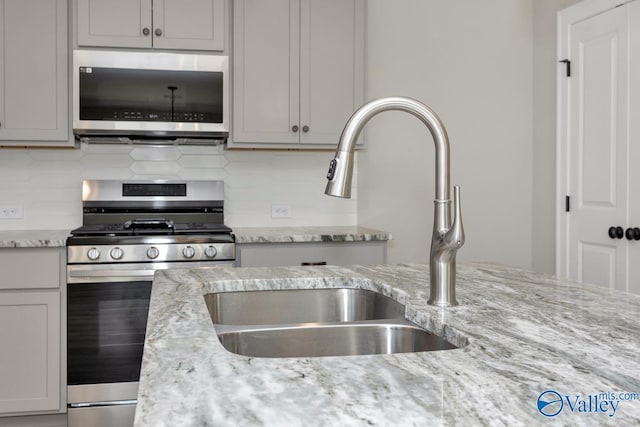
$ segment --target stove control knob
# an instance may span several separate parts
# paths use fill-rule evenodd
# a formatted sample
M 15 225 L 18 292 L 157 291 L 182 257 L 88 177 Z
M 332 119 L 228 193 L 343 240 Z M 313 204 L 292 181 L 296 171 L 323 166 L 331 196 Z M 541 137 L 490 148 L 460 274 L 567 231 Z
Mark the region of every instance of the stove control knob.
M 146 253 L 148 258 L 153 259 L 157 258 L 159 256 L 159 252 L 158 248 L 152 246 L 148 248 L 147 253 Z
M 213 246 L 208 246 L 204 251 L 206 257 L 209 258 L 214 258 L 217 254 L 217 249 Z
M 100 256 L 100 252 L 98 248 L 93 247 L 88 250 L 87 255 L 88 258 L 93 261 L 97 260 Z
M 118 260 L 122 258 L 124 254 L 123 250 L 119 247 L 115 247 L 111 249 L 110 254 L 111 258 L 115 260 Z
M 182 252 L 184 257 L 189 259 L 194 257 L 195 253 L 195 249 L 191 246 L 186 246 L 183 250 Z

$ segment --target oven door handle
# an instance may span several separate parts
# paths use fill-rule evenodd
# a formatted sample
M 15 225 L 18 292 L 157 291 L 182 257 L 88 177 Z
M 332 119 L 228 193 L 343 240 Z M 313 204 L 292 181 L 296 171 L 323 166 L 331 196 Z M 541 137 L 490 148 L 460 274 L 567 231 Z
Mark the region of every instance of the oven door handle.
M 73 277 L 99 277 L 128 276 L 153 276 L 156 270 L 151 269 L 149 270 L 118 270 L 99 271 L 93 270 L 75 271 L 71 271 L 70 274 Z
M 152 279 L 156 270 L 154 269 L 149 269 L 147 270 L 72 270 L 68 272 L 69 277 L 78 278 L 98 278 L 103 277 L 107 278 L 122 277 L 134 277 L 138 278 L 141 277 Z
M 137 404 L 137 399 L 129 399 L 127 400 L 104 401 L 88 402 L 74 403 L 68 404 L 68 408 L 84 408 L 112 406 L 133 405 Z

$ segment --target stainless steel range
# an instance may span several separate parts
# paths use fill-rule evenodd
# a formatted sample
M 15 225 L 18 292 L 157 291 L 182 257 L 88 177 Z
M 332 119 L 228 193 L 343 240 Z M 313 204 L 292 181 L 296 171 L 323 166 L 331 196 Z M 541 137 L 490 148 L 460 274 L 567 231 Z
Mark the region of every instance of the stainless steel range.
M 100 181 L 83 181 L 83 226 L 73 230 L 67 241 L 67 301 L 68 350 L 67 365 L 69 427 L 80 426 L 132 426 L 133 422 L 153 273 L 159 269 L 235 266 L 235 240 L 231 229 L 224 225 L 224 194 L 222 181 Z

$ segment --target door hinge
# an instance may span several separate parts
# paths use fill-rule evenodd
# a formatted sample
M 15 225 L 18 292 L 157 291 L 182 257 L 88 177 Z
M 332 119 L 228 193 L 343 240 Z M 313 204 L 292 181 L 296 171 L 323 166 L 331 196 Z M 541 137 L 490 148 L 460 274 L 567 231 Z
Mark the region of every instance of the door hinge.
M 566 196 L 565 197 L 565 210 L 566 212 L 570 212 L 570 196 L 568 195 Z
M 571 61 L 568 59 L 562 59 L 564 60 L 560 60 L 559 63 L 564 63 L 566 66 L 566 76 L 569 77 L 571 76 Z

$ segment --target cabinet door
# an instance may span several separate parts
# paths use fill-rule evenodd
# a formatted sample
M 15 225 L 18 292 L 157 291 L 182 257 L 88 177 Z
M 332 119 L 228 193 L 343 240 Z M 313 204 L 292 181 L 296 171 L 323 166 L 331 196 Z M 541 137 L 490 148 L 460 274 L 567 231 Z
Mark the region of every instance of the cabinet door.
M 184 49 L 220 51 L 224 50 L 224 24 L 225 20 L 224 5 L 224 0 L 153 0 L 153 27 L 154 39 L 153 44 L 154 48 L 173 49 Z
M 10 413 L 40 411 L 58 411 L 60 406 L 60 295 L 58 291 L 27 292 L 0 292 L 0 378 L 0 413 Z
M 65 145 L 69 145 L 68 124 L 67 42 L 67 0 L 0 0 L 0 120 L 0 145 L 25 145 L 24 140 L 33 141 L 28 145 L 52 145 L 49 143 L 36 141 L 65 141 Z
M 152 48 L 152 38 L 151 34 L 152 26 L 152 0 L 77 0 L 77 34 L 79 46 L 132 47 Z
M 299 0 L 234 0 L 234 90 L 233 141 L 251 143 L 299 143 Z
M 301 0 L 300 90 L 300 126 L 301 130 L 300 143 L 305 144 L 337 144 L 343 128 L 352 113 L 363 103 L 364 73 L 364 0 L 325 0 L 319 1 Z

